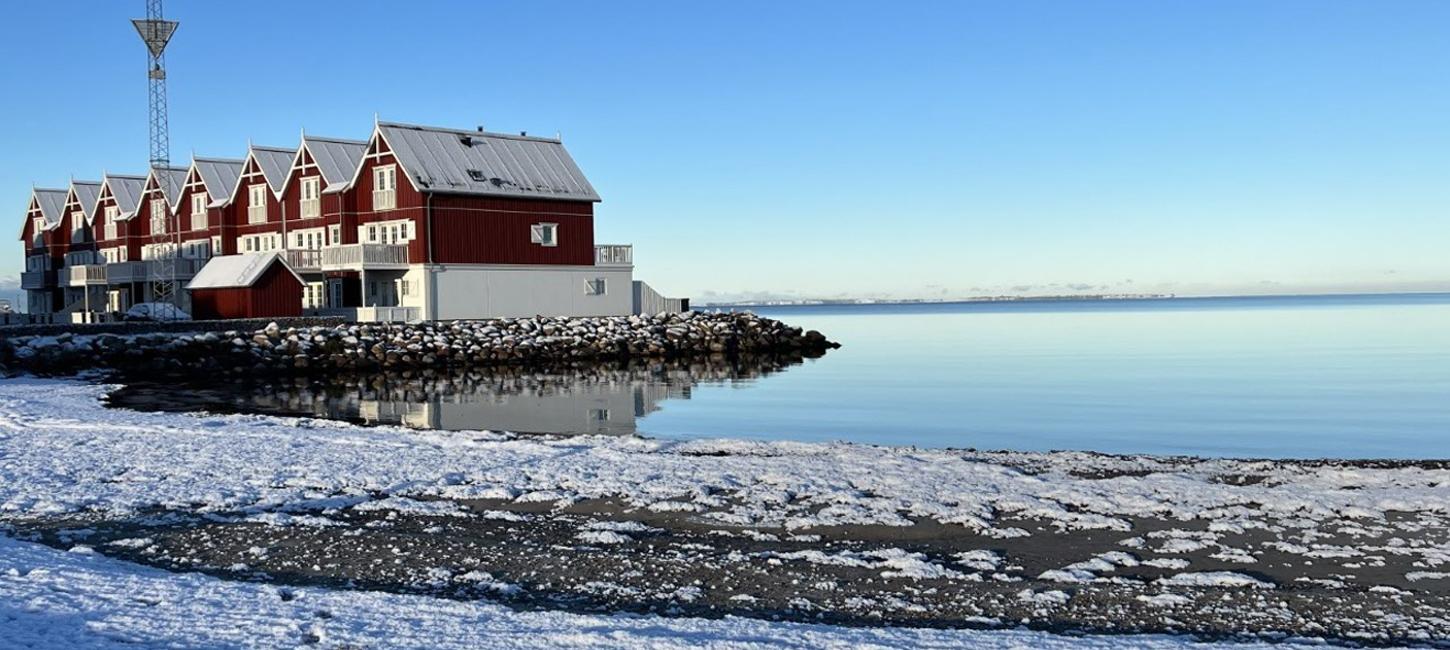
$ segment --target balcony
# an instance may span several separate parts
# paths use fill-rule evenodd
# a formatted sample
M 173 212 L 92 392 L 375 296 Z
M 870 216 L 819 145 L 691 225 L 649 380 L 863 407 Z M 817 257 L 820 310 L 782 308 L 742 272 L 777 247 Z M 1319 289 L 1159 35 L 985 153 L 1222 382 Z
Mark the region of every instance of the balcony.
M 594 249 L 596 266 L 627 266 L 632 265 L 632 245 L 596 245 Z
M 324 271 L 347 270 L 397 269 L 405 270 L 409 264 L 408 245 L 394 244 L 351 244 L 321 248 L 320 268 Z
M 322 251 L 314 249 L 290 249 L 283 252 L 285 261 L 296 273 L 320 272 L 322 268 Z
M 106 285 L 108 276 L 106 265 L 102 264 L 84 264 L 67 266 L 67 286 L 75 287 L 81 286 Z
M 45 289 L 54 287 L 56 283 L 56 272 L 49 270 L 39 270 L 22 272 L 20 281 L 21 289 L 32 290 Z

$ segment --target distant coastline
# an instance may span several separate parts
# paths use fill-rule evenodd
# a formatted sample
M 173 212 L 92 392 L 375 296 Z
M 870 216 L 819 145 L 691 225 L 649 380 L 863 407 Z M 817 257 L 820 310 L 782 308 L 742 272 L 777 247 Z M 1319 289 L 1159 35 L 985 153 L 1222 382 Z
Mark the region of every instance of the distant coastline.
M 1072 301 L 1121 300 L 1163 300 L 1178 297 L 1173 294 L 1102 294 L 1086 295 L 1067 294 L 1061 295 L 1007 296 L 983 296 L 963 298 L 939 299 L 871 299 L 867 298 L 849 299 L 821 299 L 722 301 L 699 303 L 699 307 L 785 306 L 802 306 L 825 305 L 837 306 L 856 305 L 904 305 L 927 304 L 962 304 L 996 302 Z
M 1240 299 L 1335 298 L 1442 295 L 1450 295 L 1450 292 L 1431 291 L 1426 292 L 1313 293 L 1218 295 L 1181 296 L 1174 294 L 1117 294 L 1002 296 L 985 296 L 962 298 L 938 299 L 923 298 L 919 299 L 821 299 L 722 301 L 697 303 L 698 308 L 784 307 L 803 306 L 855 306 L 942 305 L 995 303 L 1134 301 L 1178 301 Z

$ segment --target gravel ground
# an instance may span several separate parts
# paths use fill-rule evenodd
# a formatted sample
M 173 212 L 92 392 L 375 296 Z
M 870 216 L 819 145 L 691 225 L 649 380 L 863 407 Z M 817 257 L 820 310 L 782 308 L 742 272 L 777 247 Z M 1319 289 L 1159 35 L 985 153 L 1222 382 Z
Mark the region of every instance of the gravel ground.
M 962 527 L 919 521 L 912 527 L 847 526 L 791 531 L 721 526 L 692 514 L 648 512 L 607 501 L 585 501 L 562 509 L 497 501 L 396 501 L 394 508 L 346 508 L 232 517 L 161 510 L 129 521 L 67 516 L 12 521 L 15 535 L 63 548 L 84 544 L 110 556 L 158 567 L 288 585 L 371 589 L 466 599 L 487 598 L 519 607 L 591 612 L 638 612 L 707 617 L 727 615 L 840 624 L 942 627 L 1021 627 L 1071 633 L 1183 632 L 1205 638 L 1321 638 L 1350 645 L 1450 645 L 1450 582 L 1442 576 L 1415 579 L 1413 554 L 1345 558 L 1307 557 L 1296 549 L 1278 551 L 1279 537 L 1266 531 L 1212 532 L 1192 522 L 1135 519 L 1133 532 L 1062 530 L 1028 518 L 1006 522 L 1032 534 L 1008 539 L 981 536 Z M 1435 522 L 1410 541 L 1396 536 L 1405 546 L 1446 546 L 1450 531 Z M 1208 578 L 1201 585 L 1181 581 L 1185 566 Z M 1363 543 L 1365 532 L 1356 524 L 1337 535 Z M 1315 535 L 1319 547 L 1333 548 L 1337 534 Z M 1088 573 L 1075 575 L 1069 567 L 1084 562 Z M 1247 549 L 1251 562 L 1224 549 Z

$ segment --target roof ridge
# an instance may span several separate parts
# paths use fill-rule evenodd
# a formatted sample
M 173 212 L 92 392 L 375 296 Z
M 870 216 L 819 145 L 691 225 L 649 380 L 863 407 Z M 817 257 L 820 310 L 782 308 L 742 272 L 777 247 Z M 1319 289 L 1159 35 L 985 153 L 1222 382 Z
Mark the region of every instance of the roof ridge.
M 192 159 L 197 162 L 221 162 L 241 164 L 245 162 L 245 159 L 230 158 L 220 158 L 196 157 Z
M 65 189 L 51 188 L 46 188 L 36 187 L 32 189 L 33 193 L 49 192 L 54 193 L 64 193 L 69 191 Z
M 288 149 L 284 147 L 267 146 L 259 145 L 252 145 L 251 150 L 261 150 L 282 152 L 291 153 L 295 153 L 297 149 Z
M 146 180 L 147 176 L 143 175 L 121 174 L 107 174 L 105 178 L 108 179 L 133 179 Z
M 337 138 L 321 136 L 306 135 L 302 137 L 304 141 L 311 140 L 325 142 L 329 142 L 349 144 L 367 145 L 368 144 L 366 140 L 358 140 L 342 138 Z
M 394 122 L 379 122 L 378 126 L 442 132 L 479 137 L 487 137 L 516 140 L 544 142 L 562 144 L 562 140 L 553 138 L 486 131 L 460 129 Z
M 100 186 L 102 183 L 102 181 L 88 181 L 72 180 L 71 183 L 73 185 L 93 185 Z

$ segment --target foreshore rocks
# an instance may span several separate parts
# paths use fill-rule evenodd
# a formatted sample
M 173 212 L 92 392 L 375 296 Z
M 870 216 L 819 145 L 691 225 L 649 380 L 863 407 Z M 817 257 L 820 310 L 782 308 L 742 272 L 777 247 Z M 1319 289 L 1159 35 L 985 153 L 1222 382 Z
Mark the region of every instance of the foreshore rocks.
M 284 328 L 273 323 L 260 330 L 126 335 L 104 334 L 13 337 L 0 340 L 0 371 L 63 376 L 93 370 L 152 372 L 300 373 L 351 370 L 508 365 L 552 365 L 592 361 L 789 352 L 814 357 L 838 346 L 823 335 L 746 312 L 688 312 L 653 316 L 516 318 L 410 324 L 376 323 Z

